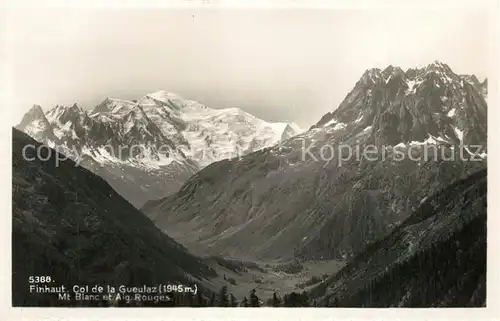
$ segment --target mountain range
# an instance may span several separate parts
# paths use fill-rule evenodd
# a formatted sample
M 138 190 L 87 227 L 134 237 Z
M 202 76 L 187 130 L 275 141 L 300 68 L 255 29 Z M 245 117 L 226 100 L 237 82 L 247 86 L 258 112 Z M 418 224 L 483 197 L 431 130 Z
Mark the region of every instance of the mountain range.
M 213 162 L 242 155 L 277 144 L 281 140 L 289 138 L 300 132 L 300 128 L 292 123 L 270 123 L 253 116 L 237 108 L 213 109 L 194 101 L 184 99 L 174 94 L 162 91 L 146 95 L 137 101 L 131 101 L 107 98 L 88 113 L 75 104 L 71 106 L 56 106 L 45 113 L 39 105 L 34 105 L 24 116 L 17 128 L 39 141 L 55 148 L 108 181 L 114 189 L 134 205 L 138 207 L 148 200 L 163 197 L 176 191 L 193 174 Z
M 156 225 L 195 253 L 220 254 L 244 259 L 283 260 L 299 257 L 305 259 L 349 259 L 364 249 L 368 244 L 388 235 L 412 213 L 427 198 L 446 185 L 486 166 L 487 106 L 484 94 L 479 85 L 468 80 L 474 77 L 457 76 L 447 64 L 436 61 L 422 68 L 405 70 L 391 66 L 384 69 L 368 69 L 337 109 L 321 118 L 310 130 L 287 140 L 276 146 L 260 150 L 242 157 L 213 163 L 191 177 L 178 192 L 163 199 L 146 203 L 142 210 L 153 219 Z M 349 151 L 363 150 L 367 147 L 377 148 L 377 160 L 353 156 L 349 158 Z M 319 156 L 330 148 L 335 151 L 335 157 L 326 161 Z M 398 159 L 401 153 L 409 156 Z
M 36 105 L 24 117 L 13 134 L 13 298 L 16 305 L 51 305 L 55 303 L 26 292 L 28 276 L 43 273 L 68 282 L 104 282 L 138 284 L 161 282 L 197 282 L 215 303 L 214 290 L 221 287 L 221 299 L 229 292 L 242 296 L 254 289 L 284 293 L 301 284 L 306 291 L 287 295 L 285 306 L 365 307 L 477 307 L 486 305 L 487 137 L 487 80 L 481 82 L 473 75 L 459 75 L 443 62 L 436 61 L 426 66 L 405 70 L 394 66 L 366 70 L 337 108 L 322 117 L 305 132 L 293 124 L 265 122 L 238 109 L 213 109 L 164 91 L 149 94 L 136 101 L 106 99 L 88 113 L 76 105 L 70 107 L 58 106 L 46 112 Z M 46 144 L 71 157 L 57 166 L 52 155 L 48 161 L 29 161 L 20 156 L 28 143 L 36 147 Z M 322 265 L 321 274 L 304 283 L 297 281 L 314 272 Z M 123 154 L 111 153 L 123 147 Z

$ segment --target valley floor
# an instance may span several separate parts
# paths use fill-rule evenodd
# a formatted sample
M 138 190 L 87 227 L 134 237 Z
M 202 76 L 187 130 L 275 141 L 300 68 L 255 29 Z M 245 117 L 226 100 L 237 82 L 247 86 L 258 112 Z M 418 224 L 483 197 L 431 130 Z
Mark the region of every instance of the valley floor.
M 244 297 L 248 298 L 251 290 L 255 289 L 257 295 L 266 306 L 266 301 L 272 297 L 275 290 L 280 298 L 285 294 L 293 292 L 300 292 L 307 290 L 321 282 L 323 276 L 331 276 L 340 270 L 345 264 L 345 262 L 336 260 L 330 260 L 326 261 L 314 261 L 302 262 L 302 269 L 296 273 L 287 273 L 279 269 L 280 264 L 273 262 L 244 263 L 243 270 L 233 268 L 219 262 L 212 261 L 212 267 L 217 271 L 218 277 L 208 281 L 205 285 L 217 291 L 225 285 L 228 287 L 228 292 L 233 294 L 240 302 Z

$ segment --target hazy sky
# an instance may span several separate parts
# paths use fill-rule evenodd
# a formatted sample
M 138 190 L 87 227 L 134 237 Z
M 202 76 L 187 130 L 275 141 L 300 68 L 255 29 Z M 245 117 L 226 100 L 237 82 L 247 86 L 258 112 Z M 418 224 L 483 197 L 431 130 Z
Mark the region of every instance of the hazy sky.
M 475 73 L 481 81 L 488 73 L 488 16 L 486 11 L 472 10 L 387 9 L 347 10 L 248 10 L 226 9 L 217 10 L 167 9 L 80 9 L 22 10 L 9 14 L 7 52 L 15 111 L 13 123 L 19 122 L 24 112 L 36 103 L 47 109 L 57 104 L 79 103 L 83 108 L 91 108 L 106 97 L 136 99 L 146 93 L 162 89 L 202 102 L 213 108 L 239 107 L 265 120 L 294 121 L 304 127 L 310 126 L 324 114 L 335 109 L 367 68 L 397 65 L 405 69 L 439 60 L 448 63 L 456 73 Z

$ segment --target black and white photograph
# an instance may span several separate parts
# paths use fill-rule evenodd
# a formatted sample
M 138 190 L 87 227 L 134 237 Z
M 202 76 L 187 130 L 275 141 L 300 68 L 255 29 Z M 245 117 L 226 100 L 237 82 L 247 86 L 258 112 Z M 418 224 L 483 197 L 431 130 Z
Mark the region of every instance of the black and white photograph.
M 121 308 L 329 308 L 333 317 L 335 308 L 488 308 L 493 302 L 487 297 L 487 234 L 497 232 L 487 228 L 487 210 L 488 114 L 489 80 L 496 75 L 491 62 L 491 13 L 486 6 L 449 7 L 375 6 L 364 8 L 222 8 L 201 2 L 182 7 L 50 6 L 29 10 L 12 2 L 7 17 L 5 61 L 8 73 L 8 109 L 11 151 L 6 156 L 11 164 L 11 211 L 3 214 L 9 220 L 11 285 L 8 291 L 12 307 Z

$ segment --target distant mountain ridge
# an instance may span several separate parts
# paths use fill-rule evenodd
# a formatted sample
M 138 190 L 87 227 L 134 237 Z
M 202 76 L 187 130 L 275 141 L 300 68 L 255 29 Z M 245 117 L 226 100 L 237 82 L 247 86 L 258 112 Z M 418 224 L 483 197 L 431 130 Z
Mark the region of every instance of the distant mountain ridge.
M 268 123 L 237 108 L 221 109 L 212 109 L 200 103 L 163 91 L 146 95 L 137 101 L 107 98 L 88 113 L 75 104 L 69 107 L 59 105 L 44 113 L 40 106 L 36 105 L 24 116 L 21 122 L 16 128 L 27 133 L 35 139 L 58 149 L 105 179 L 122 195 L 136 206 L 140 206 L 147 200 L 162 197 L 177 190 L 187 178 L 202 168 L 212 163 L 223 159 L 237 157 L 276 144 L 280 141 L 298 134 L 298 125 L 283 123 Z

